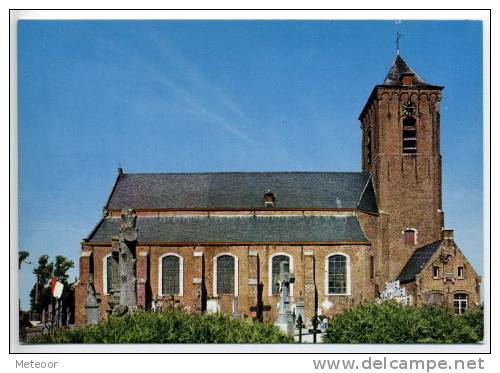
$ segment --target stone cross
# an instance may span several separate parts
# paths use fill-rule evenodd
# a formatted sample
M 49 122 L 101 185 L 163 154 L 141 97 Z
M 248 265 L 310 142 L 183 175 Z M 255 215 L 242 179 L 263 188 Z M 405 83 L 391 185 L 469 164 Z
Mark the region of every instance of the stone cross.
M 275 322 L 275 325 L 288 334 L 293 336 L 294 325 L 293 318 L 290 309 L 289 302 L 290 284 L 294 283 L 295 279 L 294 275 L 285 270 L 285 262 L 280 262 L 280 272 L 276 283 L 279 284 L 280 302 L 279 300 L 277 318 Z
M 277 283 L 279 286 L 280 300 L 280 304 L 287 305 L 289 304 L 290 284 L 294 283 L 295 279 L 294 274 L 285 271 L 285 262 L 280 262 L 280 269 L 278 278 Z

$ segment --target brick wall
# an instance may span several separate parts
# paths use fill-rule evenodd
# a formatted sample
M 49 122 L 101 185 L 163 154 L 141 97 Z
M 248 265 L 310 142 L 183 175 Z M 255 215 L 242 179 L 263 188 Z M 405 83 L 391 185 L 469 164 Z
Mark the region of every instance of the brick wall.
M 324 245 L 320 246 L 296 245 L 266 245 L 256 246 L 236 245 L 234 246 L 192 246 L 171 247 L 153 246 L 138 246 L 138 279 L 147 273 L 146 283 L 150 288 L 150 297 L 140 302 L 148 307 L 152 298 L 163 300 L 164 304 L 170 304 L 169 297 L 159 292 L 159 265 L 162 255 L 173 253 L 183 258 L 183 287 L 182 295 L 175 295 L 176 306 L 189 312 L 196 312 L 203 308 L 203 302 L 208 299 L 217 298 L 223 312 L 232 313 L 233 296 L 225 295 L 215 297 L 214 292 L 214 261 L 218 254 L 230 253 L 238 258 L 238 295 L 237 299 L 238 313 L 251 317 L 256 317 L 259 303 L 262 309 L 262 320 L 274 321 L 279 295 L 270 294 L 270 282 L 269 264 L 273 255 L 285 254 L 291 257 L 291 268 L 296 278 L 292 286 L 291 301 L 292 306 L 300 297 L 305 300 L 306 319 L 310 319 L 314 313 L 315 304 L 317 304 L 319 314 L 332 315 L 340 312 L 345 308 L 374 298 L 374 282 L 370 277 L 370 257 L 373 253 L 370 245 Z M 332 253 L 346 254 L 350 259 L 350 274 L 351 292 L 347 295 L 327 295 L 325 289 L 326 274 L 325 259 Z M 107 296 L 103 288 L 103 260 L 111 251 L 111 246 L 93 246 L 93 262 L 96 291 L 101 297 L 101 314 L 105 318 L 107 306 Z M 78 308 L 83 309 L 86 295 L 86 288 L 77 294 Z M 139 270 L 140 262 L 148 258 L 148 271 Z M 78 323 L 83 323 L 85 319 L 83 315 L 77 318 Z M 88 266 L 81 266 L 81 270 L 85 270 Z M 138 291 L 138 299 L 142 296 Z

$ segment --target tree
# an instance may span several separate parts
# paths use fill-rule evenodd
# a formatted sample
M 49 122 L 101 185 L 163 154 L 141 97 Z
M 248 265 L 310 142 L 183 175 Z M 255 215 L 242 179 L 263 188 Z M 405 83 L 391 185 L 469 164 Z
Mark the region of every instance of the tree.
M 59 281 L 66 285 L 68 284 L 68 276 L 67 271 L 72 268 L 74 267 L 74 262 L 61 255 L 57 255 L 59 256 L 56 256 L 55 261 L 53 265 L 54 271 L 54 276 L 58 277 Z
M 19 257 L 18 262 L 19 270 L 21 269 L 21 265 L 24 263 L 29 264 L 31 263 L 27 261 L 27 260 L 29 256 L 30 255 L 28 251 L 19 251 Z
M 60 282 L 65 286 L 61 298 L 62 307 L 65 315 L 65 310 L 68 306 L 72 310 L 74 302 L 74 284 L 68 282 L 68 276 L 67 271 L 74 267 L 74 262 L 66 257 L 60 255 L 56 256 L 55 261 L 49 261 L 49 255 L 41 255 L 38 260 L 38 264 L 33 273 L 37 276 L 37 280 L 30 293 L 31 301 L 31 310 L 39 314 L 41 314 L 44 309 L 46 310 L 52 301 L 52 297 L 49 283 L 52 276 L 56 276 Z

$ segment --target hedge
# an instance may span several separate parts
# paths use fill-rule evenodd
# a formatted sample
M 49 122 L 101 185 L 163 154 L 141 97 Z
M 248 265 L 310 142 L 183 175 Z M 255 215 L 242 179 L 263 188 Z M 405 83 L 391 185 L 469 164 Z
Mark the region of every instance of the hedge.
M 191 314 L 176 310 L 171 310 L 157 313 L 138 311 L 119 317 L 112 316 L 96 324 L 60 331 L 53 336 L 45 335 L 34 338 L 30 343 L 90 343 L 94 344 L 115 343 L 158 343 L 163 344 L 172 343 L 293 343 L 293 338 L 284 334 L 272 324 L 256 322 L 246 319 L 235 319 L 225 314 Z
M 409 343 L 474 343 L 481 342 L 483 338 L 483 312 L 479 307 L 469 311 L 464 315 L 457 315 L 448 309 L 439 307 L 424 307 L 406 306 L 393 302 L 388 302 L 379 304 L 374 303 L 361 305 L 345 312 L 331 319 L 323 342 L 328 343 L 392 343 L 396 344 Z

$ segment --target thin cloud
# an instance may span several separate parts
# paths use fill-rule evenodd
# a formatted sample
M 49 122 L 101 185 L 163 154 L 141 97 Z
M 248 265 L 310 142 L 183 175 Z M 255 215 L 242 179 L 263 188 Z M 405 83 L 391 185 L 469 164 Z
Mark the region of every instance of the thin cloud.
M 140 56 L 127 53 L 113 45 L 112 49 L 116 53 L 127 59 L 127 63 L 136 65 L 149 74 L 155 82 L 170 90 L 184 103 L 191 113 L 204 122 L 214 124 L 227 133 L 248 144 L 255 146 L 259 143 L 250 137 L 239 123 L 252 124 L 251 120 L 243 112 L 228 96 L 223 94 L 217 87 L 208 83 L 194 64 L 190 62 L 173 49 L 167 47 L 157 39 L 153 39 L 155 50 L 159 52 L 160 62 L 178 71 L 180 74 L 171 74 L 183 79 L 175 81 L 164 71 L 144 62 Z M 228 113 L 238 119 L 232 120 L 222 113 Z M 220 107 L 222 110 L 213 110 L 212 107 Z

